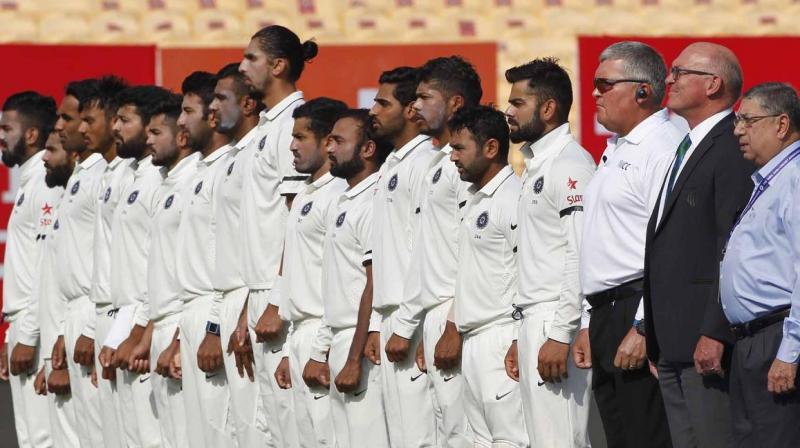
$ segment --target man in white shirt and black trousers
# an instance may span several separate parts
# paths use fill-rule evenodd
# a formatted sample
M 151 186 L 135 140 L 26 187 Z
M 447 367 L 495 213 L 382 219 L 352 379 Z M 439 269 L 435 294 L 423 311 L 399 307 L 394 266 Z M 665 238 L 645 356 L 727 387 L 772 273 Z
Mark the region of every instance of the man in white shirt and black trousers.
M 581 288 L 591 308 L 591 323 L 589 327 L 590 350 L 584 332 L 580 333 L 572 349 L 577 367 L 593 368 L 593 389 L 610 447 L 670 446 L 670 438 L 658 382 L 650 373 L 645 356 L 645 339 L 643 335 L 642 281 L 644 267 L 645 231 L 671 157 L 683 136 L 683 131 L 670 121 L 668 112 L 660 107 L 665 89 L 666 67 L 662 58 L 652 47 L 636 42 L 619 42 L 602 51 L 594 82 L 598 122 L 616 134 L 611 137 L 595 174 L 584 193 L 583 201 L 585 217 L 579 264 Z

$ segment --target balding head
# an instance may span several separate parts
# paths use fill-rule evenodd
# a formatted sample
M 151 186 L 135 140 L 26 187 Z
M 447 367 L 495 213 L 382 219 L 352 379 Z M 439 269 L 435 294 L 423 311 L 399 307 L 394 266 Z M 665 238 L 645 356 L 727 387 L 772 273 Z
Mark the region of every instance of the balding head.
M 723 88 L 730 100 L 729 106 L 731 106 L 737 101 L 741 94 L 743 81 L 742 71 L 737 56 L 729 49 L 721 45 L 707 42 L 698 42 L 688 46 L 684 51 L 696 55 L 697 58 L 703 60 L 711 72 L 715 74 L 721 78 L 723 82 Z

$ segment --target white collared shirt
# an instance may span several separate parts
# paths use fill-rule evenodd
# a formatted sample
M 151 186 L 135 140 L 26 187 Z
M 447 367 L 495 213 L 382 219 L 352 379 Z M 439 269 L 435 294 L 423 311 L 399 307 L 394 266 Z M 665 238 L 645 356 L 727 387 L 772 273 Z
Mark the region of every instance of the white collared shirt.
M 419 288 L 419 278 L 411 279 L 415 284 L 407 284 L 409 270 L 415 233 L 418 222 L 417 210 L 422 196 L 424 179 L 431 159 L 437 152 L 428 136 L 418 135 L 401 148 L 391 152 L 379 171 L 380 176 L 376 185 L 377 191 L 375 196 L 373 220 L 375 228 L 373 235 L 373 266 L 374 288 L 373 309 L 380 311 L 400 305 L 406 295 L 406 288 Z
M 581 289 L 585 296 L 610 289 L 643 276 L 646 228 L 655 205 L 663 179 L 675 150 L 684 136 L 683 132 L 670 120 L 667 109 L 662 109 L 641 122 L 626 136 L 610 138 L 595 174 L 584 193 L 584 223 L 579 266 Z
M 582 299 L 578 269 L 578 257 L 584 220 L 583 203 L 583 193 L 594 173 L 596 167 L 591 155 L 575 141 L 569 130 L 569 124 L 565 123 L 547 134 L 534 143 L 523 146 L 522 151 L 526 163 L 522 178 L 523 186 L 518 213 L 519 225 L 517 262 L 518 272 L 518 295 L 515 305 L 526 308 L 538 303 L 559 302 L 554 317 L 546 337 L 563 343 L 570 344 L 580 325 Z
M 176 245 L 177 260 L 176 273 L 180 289 L 179 296 L 184 303 L 189 302 L 199 297 L 217 297 L 211 280 L 216 263 L 216 209 L 218 205 L 214 199 L 214 194 L 226 172 L 227 167 L 223 162 L 227 154 L 233 149 L 227 143 L 199 161 L 195 175 L 189 183 L 189 192 L 182 210 Z M 210 317 L 210 322 L 219 323 L 218 318 Z
M 474 195 L 468 202 L 459 231 L 458 271 L 454 307 L 455 322 L 460 332 L 469 332 L 493 325 L 511 322 L 516 293 L 516 281 L 517 223 L 518 203 L 522 187 L 521 179 L 515 175 L 511 166 L 506 166 L 479 191 L 474 184 L 470 189 Z
M 330 204 L 338 199 L 348 185 L 344 179 L 334 177 L 328 172 L 312 183 L 307 183 L 306 189 L 295 197 L 287 220 L 285 247 L 283 262 L 283 276 L 279 308 L 281 317 L 285 320 L 292 322 L 310 318 L 321 318 L 324 310 L 323 305 L 322 274 L 324 240 L 330 221 L 328 214 L 331 213 Z
M 259 132 L 258 127 L 254 127 L 240 140 L 235 143 L 233 148 L 221 163 L 226 166 L 225 174 L 217 191 L 216 223 L 217 227 L 216 233 L 217 245 L 216 263 L 212 278 L 214 289 L 224 292 L 246 286 L 242 274 L 241 228 L 240 213 L 242 198 L 242 188 L 244 173 L 252 164 L 255 147 L 251 144 Z
M 252 160 L 245 169 L 242 188 L 242 197 L 240 221 L 241 225 L 242 275 L 247 286 L 252 290 L 260 290 L 271 289 L 278 274 L 283 250 L 286 221 L 288 214 L 284 196 L 300 193 L 304 187 L 303 183 L 308 176 L 297 173 L 293 166 L 293 158 L 290 148 L 294 120 L 292 116 L 294 110 L 305 102 L 302 91 L 295 91 L 269 110 L 263 112 L 258 128 L 258 132 L 248 148 L 252 148 Z
M 111 258 L 111 277 L 110 290 L 113 303 L 116 308 L 129 305 L 139 305 L 135 319 L 137 325 L 145 326 L 149 320 L 147 270 L 153 217 L 160 203 L 158 193 L 164 178 L 164 170 L 152 164 L 152 156 L 147 156 L 139 162 L 134 173 L 134 181 L 123 191 L 121 201 L 115 209 L 112 223 Z
M 3 313 L 7 314 L 9 319 L 13 320 L 15 314 L 30 307 L 32 303 L 34 287 L 39 275 L 37 271 L 41 248 L 40 242 L 53 223 L 54 208 L 63 191 L 62 187 L 48 188 L 45 182 L 46 171 L 42 159 L 44 151 L 38 151 L 20 166 L 20 183 L 7 227 L 7 239 L 5 243 L 3 290 Z
M 160 199 L 152 221 L 151 240 L 148 258 L 147 278 L 149 302 L 149 319 L 155 321 L 181 311 L 182 302 L 179 297 L 180 289 L 176 272 L 178 262 L 176 248 L 179 226 L 183 209 L 194 185 L 190 182 L 194 179 L 201 153 L 194 152 L 181 160 L 170 170 L 161 185 L 157 194 Z
M 418 327 L 426 311 L 454 297 L 458 262 L 458 238 L 463 209 L 471 195 L 468 190 L 471 184 L 461 180 L 456 166 L 449 157 L 452 150 L 449 144 L 441 148 L 430 160 L 425 177 L 418 212 L 419 225 L 415 236 L 409 275 L 419 275 L 419 288 L 408 290 L 398 312 L 395 316 L 395 333 L 402 337 L 410 339 Z
M 65 195 L 59 208 L 59 232 L 61 236 L 53 250 L 55 255 L 63 264 L 53 272 L 60 292 L 68 301 L 89 295 L 92 287 L 92 277 L 94 266 L 95 223 L 98 209 L 98 198 L 101 194 L 103 178 L 108 164 L 100 153 L 94 153 L 76 166 L 66 186 Z

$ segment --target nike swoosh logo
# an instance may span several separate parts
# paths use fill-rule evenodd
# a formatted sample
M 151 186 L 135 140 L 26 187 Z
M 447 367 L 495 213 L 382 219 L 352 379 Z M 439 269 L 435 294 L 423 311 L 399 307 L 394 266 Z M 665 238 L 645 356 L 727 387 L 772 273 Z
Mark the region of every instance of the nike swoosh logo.
M 513 224 L 509 227 L 511 227 L 511 230 L 515 230 L 518 226 L 519 225 L 515 225 Z
M 411 378 L 412 383 L 413 382 L 420 378 L 423 374 L 424 373 L 421 373 L 416 376 L 412 376 Z
M 356 397 L 364 393 L 368 389 L 363 389 L 365 390 L 362 390 L 353 394 Z
M 539 381 L 541 382 L 537 382 L 538 387 L 539 386 L 542 386 L 546 383 L 543 381 Z
M 150 378 L 150 375 L 149 375 L 142 377 L 140 375 L 139 381 L 140 383 L 144 383 L 146 381 Z
M 213 373 L 215 374 L 206 374 L 205 377 L 206 379 L 210 379 L 215 377 L 219 374 L 217 373 Z
M 455 378 L 455 376 L 450 376 L 452 377 L 443 378 L 443 381 L 446 382 L 447 382 Z
M 328 396 L 328 394 L 324 394 L 322 395 L 314 396 L 314 400 L 318 400 Z
M 272 352 L 270 353 L 276 354 L 281 352 L 283 350 L 281 349 L 274 349 L 270 351 Z
M 495 400 L 500 400 L 511 393 L 513 391 L 510 391 L 503 394 L 497 394 L 495 398 L 497 399 Z

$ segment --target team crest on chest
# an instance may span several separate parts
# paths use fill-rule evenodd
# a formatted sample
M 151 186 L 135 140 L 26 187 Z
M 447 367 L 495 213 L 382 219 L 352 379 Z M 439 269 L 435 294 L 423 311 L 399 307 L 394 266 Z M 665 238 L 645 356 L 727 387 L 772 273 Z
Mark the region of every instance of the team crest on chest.
M 127 201 L 128 204 L 133 204 L 136 200 L 140 191 L 136 190 L 131 193 L 128 198 Z
M 173 203 L 174 199 L 174 193 L 167 198 L 165 202 L 164 209 L 169 209 Z
M 336 222 L 336 227 L 341 227 L 345 220 L 346 214 L 346 212 L 343 212 L 337 217 Z
M 235 160 L 233 163 L 232 161 L 227 170 L 227 174 L 229 177 L 232 173 L 234 168 Z
M 266 140 L 266 136 L 264 136 L 260 141 L 258 147 L 259 151 L 263 150 L 264 146 L 265 148 Z
M 534 182 L 533 191 L 535 194 L 539 194 L 542 192 L 544 184 L 544 178 L 545 177 L 541 176 Z
M 72 186 L 71 191 L 71 195 L 74 195 L 78 193 L 80 186 L 80 181 L 76 181 L 74 185 Z
M 21 206 L 23 204 L 24 200 L 24 194 L 25 193 L 21 194 L 17 201 L 16 206 Z
M 301 216 L 306 216 L 311 210 L 313 205 L 313 201 L 306 203 L 302 208 L 300 212 Z
M 434 174 L 432 180 L 432 184 L 436 184 L 440 179 L 442 173 L 442 169 L 440 166 Z
M 476 221 L 476 225 L 478 229 L 483 229 L 488 225 L 489 219 L 488 211 L 483 211 L 478 217 Z
M 105 192 L 103 199 L 104 203 L 106 203 L 109 201 L 111 194 L 112 190 L 111 187 L 108 187 Z
M 398 184 L 398 174 L 395 173 L 390 179 L 388 183 L 388 190 L 393 192 L 396 188 Z
M 200 181 L 196 186 L 194 191 L 195 195 L 199 194 L 202 188 L 203 182 L 204 181 Z

